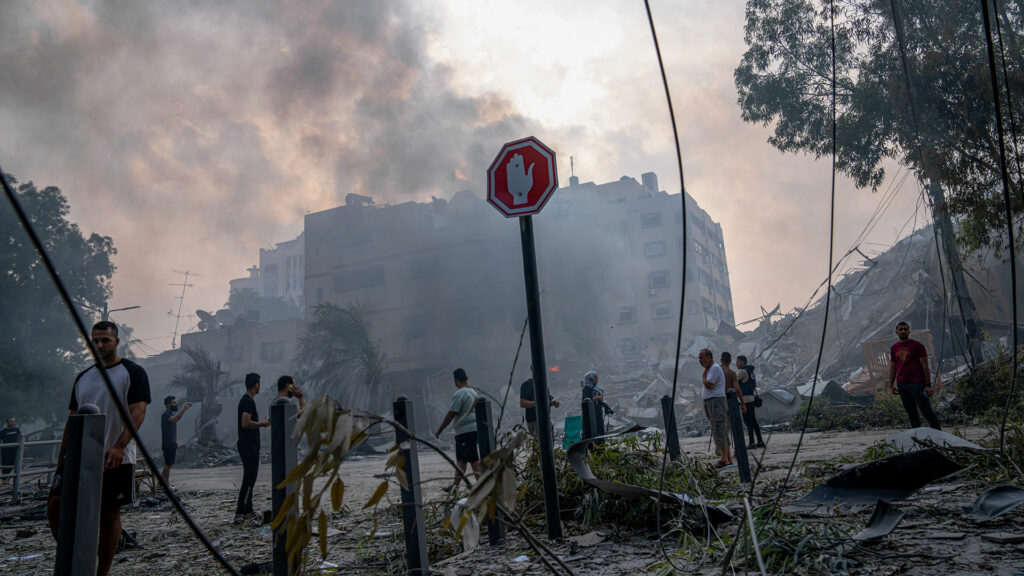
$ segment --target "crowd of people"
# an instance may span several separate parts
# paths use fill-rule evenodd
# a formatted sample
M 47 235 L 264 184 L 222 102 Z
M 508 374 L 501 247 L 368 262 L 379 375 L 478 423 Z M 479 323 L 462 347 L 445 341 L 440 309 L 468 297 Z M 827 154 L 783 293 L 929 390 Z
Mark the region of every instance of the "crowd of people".
M 130 429 L 121 418 L 116 404 L 126 405 L 132 426 L 137 430 L 142 426 L 151 397 L 148 376 L 142 367 L 118 355 L 118 327 L 105 320 L 94 325 L 90 336 L 115 393 L 111 395 L 97 363 L 78 375 L 73 383 L 68 408 L 71 416 L 87 403 L 97 406 L 106 417 L 97 574 L 108 574 L 121 533 L 120 508 L 134 500 L 136 449 Z M 702 349 L 697 358 L 703 370 L 701 377 L 703 405 L 719 459 L 714 466 L 723 468 L 733 464 L 728 428 L 727 390 L 735 390 L 747 432 L 748 449 L 765 447 L 755 410 L 760 406 L 755 369 L 745 356 L 737 356 L 734 370 L 730 352 L 722 352 L 716 364 L 712 350 Z M 938 419 L 930 405 L 931 383 L 926 346 L 909 337 L 911 328 L 906 321 L 896 325 L 897 342 L 890 347 L 889 382 L 891 393 L 899 395 L 912 427 L 919 427 L 921 414 L 932 428 L 941 429 Z M 241 523 L 254 514 L 253 491 L 259 470 L 260 444 L 259 428 L 270 427 L 270 418 L 260 419 L 255 397 L 261 390 L 262 378 L 255 372 L 245 376 L 245 391 L 237 405 L 237 451 L 243 468 L 234 522 Z M 455 389 L 448 411 L 434 435 L 439 437 L 450 424 L 454 427 L 456 460 L 460 470 L 445 491 L 457 489 L 468 465 L 476 476 L 480 470 L 475 407 L 479 393 L 469 385 L 467 372 L 460 367 L 452 372 Z M 177 397 L 166 396 L 161 420 L 162 450 L 164 459 L 163 478 L 167 482 L 178 451 L 177 423 L 192 405 L 186 401 L 179 412 Z M 55 539 L 59 529 L 65 446 L 62 442 L 47 507 L 49 522 Z M 529 433 L 536 434 L 538 426 L 536 386 L 532 378 L 521 383 L 519 404 L 522 408 Z M 276 401 L 296 403 L 298 418 L 306 406 L 304 395 L 291 375 L 278 377 Z M 590 370 L 581 381 L 581 399 L 589 399 L 601 406 L 601 415 L 613 413 L 599 384 L 599 374 Z M 22 435 L 14 417 L 9 417 L 0 434 L 0 442 L 7 444 L 18 441 Z M 8 474 L 14 462 L 8 451 L 3 451 L 2 470 Z M 546 402 L 555 408 L 561 404 L 550 394 Z

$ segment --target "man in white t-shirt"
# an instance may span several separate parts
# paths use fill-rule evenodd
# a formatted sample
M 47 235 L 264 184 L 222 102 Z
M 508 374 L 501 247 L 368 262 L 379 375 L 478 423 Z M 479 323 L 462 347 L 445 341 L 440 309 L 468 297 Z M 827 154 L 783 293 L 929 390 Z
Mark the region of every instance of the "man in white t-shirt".
M 461 471 L 465 472 L 467 463 L 471 464 L 475 476 L 478 476 L 480 469 L 479 455 L 477 445 L 477 430 L 475 412 L 475 407 L 477 399 L 477 392 L 468 385 L 468 377 L 464 369 L 458 368 L 453 372 L 454 382 L 457 389 L 453 396 L 450 408 L 435 434 L 438 438 L 443 430 L 454 421 L 454 428 L 456 444 L 456 461 Z M 462 476 L 456 471 L 453 484 L 442 489 L 448 492 L 458 487 Z
M 141 428 L 151 399 L 148 377 L 144 369 L 131 361 L 120 357 L 118 353 L 118 327 L 110 321 L 101 321 L 92 327 L 91 338 L 116 392 L 116 398 L 110 394 L 98 367 L 94 365 L 80 374 L 75 380 L 69 405 L 70 414 L 74 415 L 84 404 L 95 404 L 106 417 L 106 427 L 104 441 L 104 458 L 100 515 L 97 574 L 103 576 L 108 575 L 121 533 L 120 507 L 131 503 L 133 499 L 136 453 L 136 446 L 116 407 L 118 398 L 126 406 L 136 431 Z M 51 533 L 57 538 L 59 527 L 63 472 L 64 447 L 63 442 L 50 493 L 47 510 Z
M 712 436 L 720 458 L 715 464 L 716 468 L 721 468 L 732 464 L 727 424 L 728 418 L 728 407 L 726 399 L 726 378 L 721 366 L 715 364 L 713 355 L 709 349 L 702 349 L 699 354 L 698 358 L 701 365 L 704 369 L 702 377 L 703 387 L 702 395 L 705 413 L 710 423 Z

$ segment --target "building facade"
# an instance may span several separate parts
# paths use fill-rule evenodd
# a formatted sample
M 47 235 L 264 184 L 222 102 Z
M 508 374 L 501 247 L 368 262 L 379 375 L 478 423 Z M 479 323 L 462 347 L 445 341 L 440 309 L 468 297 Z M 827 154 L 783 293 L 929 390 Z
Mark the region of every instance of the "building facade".
M 526 317 L 519 228 L 515 219 L 506 219 L 479 197 L 465 190 L 447 200 L 376 207 L 364 199 L 352 199 L 343 206 L 305 216 L 305 300 L 308 310 L 317 304 L 360 305 L 373 337 L 388 356 L 392 371 L 417 370 L 455 366 L 477 367 L 486 378 L 506 379 Z M 575 178 L 556 192 L 535 223 L 545 345 L 549 365 L 588 366 L 620 364 L 629 367 L 662 360 L 666 349 L 674 349 L 679 307 L 684 243 L 680 197 L 658 190 L 656 174 L 643 174 L 643 183 L 628 177 L 607 184 L 581 183 Z M 721 227 L 688 196 L 689 251 L 687 265 L 685 331 L 690 335 L 735 322 Z

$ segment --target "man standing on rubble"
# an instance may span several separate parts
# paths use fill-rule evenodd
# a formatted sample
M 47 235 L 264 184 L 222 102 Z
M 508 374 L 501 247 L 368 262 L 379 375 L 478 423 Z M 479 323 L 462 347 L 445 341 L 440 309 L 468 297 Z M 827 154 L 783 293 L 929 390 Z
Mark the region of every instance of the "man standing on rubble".
M 747 356 L 741 355 L 736 358 L 738 378 L 742 395 L 742 402 L 746 409 L 743 415 L 749 438 L 748 449 L 761 448 L 765 447 L 756 414 L 756 406 L 755 401 L 757 400 L 756 387 L 755 367 L 747 363 Z M 755 433 L 757 441 L 755 445 Z
M 171 467 L 175 464 L 178 445 L 177 440 L 177 423 L 191 406 L 187 401 L 179 413 L 176 396 L 168 396 L 164 399 L 165 411 L 161 416 L 162 450 L 164 461 L 164 466 L 161 472 L 165 482 L 169 484 L 169 475 Z
M 261 385 L 261 376 L 256 373 L 248 373 L 245 378 L 246 391 L 239 401 L 237 413 L 237 424 L 238 436 L 237 447 L 243 467 L 243 476 L 237 503 L 234 524 L 241 524 L 247 516 L 254 514 L 253 501 L 253 491 L 257 478 L 259 465 L 260 439 L 259 428 L 271 426 L 269 418 L 262 421 L 258 420 L 258 413 L 254 397 L 259 393 Z
M 97 364 L 80 373 L 74 382 L 69 407 L 70 415 L 75 415 L 81 406 L 93 403 L 105 417 L 104 458 L 99 521 L 97 575 L 104 576 L 109 573 L 122 531 L 120 508 L 132 502 L 134 490 L 136 447 L 130 430 L 122 419 L 117 407 L 118 402 L 126 407 L 132 424 L 137 431 L 142 427 L 151 397 L 148 375 L 143 368 L 118 354 L 118 327 L 110 321 L 102 321 L 93 325 L 91 338 L 115 394 L 111 394 Z M 51 486 L 47 509 L 49 523 L 54 539 L 58 537 L 61 511 L 65 443 L 62 442 L 57 466 Z
M 921 426 L 918 410 L 924 415 L 931 428 L 941 431 L 941 426 L 937 417 L 931 407 L 929 398 L 932 393 L 927 351 L 922 343 L 910 338 L 910 327 L 906 321 L 900 321 L 895 328 L 899 341 L 893 344 L 890 351 L 889 378 L 891 392 L 900 396 L 904 408 L 908 415 L 912 428 L 917 428 Z
M 519 403 L 520 407 L 525 409 L 525 419 L 527 428 L 531 436 L 536 436 L 537 430 L 537 425 L 536 396 L 534 380 L 531 378 L 523 382 L 520 389 L 520 399 Z M 549 394 L 549 406 L 556 407 L 560 407 L 560 402 L 556 400 Z
M 721 367 L 714 363 L 713 354 L 709 349 L 702 349 L 699 354 L 698 359 L 704 370 L 702 376 L 703 387 L 702 395 L 705 413 L 709 421 L 713 440 L 720 455 L 720 460 L 715 464 L 716 468 L 721 468 L 731 465 L 732 461 L 727 431 L 727 424 L 728 408 L 725 394 L 726 388 L 726 380 L 725 375 Z

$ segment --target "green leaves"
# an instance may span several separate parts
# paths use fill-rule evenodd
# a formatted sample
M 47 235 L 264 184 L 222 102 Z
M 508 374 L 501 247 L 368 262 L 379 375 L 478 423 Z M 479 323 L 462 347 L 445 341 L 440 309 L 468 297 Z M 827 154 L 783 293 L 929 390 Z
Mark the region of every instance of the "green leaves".
M 324 396 L 310 401 L 302 417 L 297 420 L 292 439 L 297 442 L 305 439 L 309 448 L 306 455 L 276 488 L 291 488 L 272 524 L 272 529 L 278 534 L 287 530 L 286 549 L 291 561 L 293 574 L 297 574 L 302 564 L 302 556 L 312 537 L 314 519 L 316 519 L 319 550 L 322 558 L 327 556 L 328 514 L 320 509 L 323 496 L 328 491 L 332 511 L 339 511 L 343 505 L 344 483 L 338 475 L 338 469 L 349 453 L 351 447 L 366 437 L 364 432 L 355 428 L 355 419 L 351 411 L 340 409 L 332 398 Z M 386 493 L 386 482 L 379 489 L 372 506 Z M 316 480 L 328 475 L 327 481 L 318 488 Z

